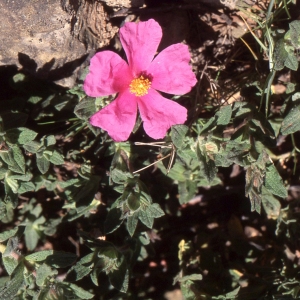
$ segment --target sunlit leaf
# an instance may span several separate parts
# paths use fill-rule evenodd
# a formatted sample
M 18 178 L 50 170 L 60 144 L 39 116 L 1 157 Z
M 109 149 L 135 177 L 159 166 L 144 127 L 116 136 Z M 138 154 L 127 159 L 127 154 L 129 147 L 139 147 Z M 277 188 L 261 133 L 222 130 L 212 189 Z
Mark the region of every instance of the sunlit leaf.
M 39 170 L 42 174 L 44 174 L 49 170 L 50 164 L 49 160 L 44 156 L 38 157 L 37 155 L 36 160 L 37 166 Z
M 36 275 L 36 282 L 39 287 L 43 286 L 47 283 L 46 282 L 47 277 L 53 276 L 57 274 L 57 270 L 53 270 L 48 266 L 46 264 L 42 264 L 37 270 Z
M 22 261 L 21 261 L 14 270 L 10 277 L 10 279 L 5 285 L 5 286 L 0 289 L 0 299 L 7 300 L 13 300 L 18 291 L 23 283 L 24 279 L 24 273 L 23 275 L 24 269 L 24 265 Z
M 94 265 L 93 261 L 94 255 L 94 253 L 91 253 L 81 258 L 75 265 L 70 268 L 67 274 L 67 278 L 66 276 L 67 281 L 72 282 L 77 281 L 88 275 L 92 270 Z
M 232 110 L 231 105 L 225 105 L 227 106 L 222 106 L 219 112 L 216 114 L 217 118 L 217 125 L 225 125 L 229 124 L 231 118 L 232 112 Z
M 172 141 L 174 144 L 176 148 L 181 148 L 183 144 L 185 136 L 188 130 L 188 127 L 184 125 L 176 125 L 171 127 L 171 137 Z
M 282 123 L 281 129 L 281 133 L 284 135 L 287 135 L 295 132 L 300 130 L 300 105 L 298 106 L 293 108 L 289 111 L 287 115 L 284 119 Z
M 75 254 L 61 251 L 47 250 L 37 252 L 33 253 L 26 256 L 25 259 L 29 261 L 40 262 L 44 262 L 49 265 L 56 268 L 62 268 L 72 264 L 76 260 L 77 256 Z
M 300 47 L 300 22 L 299 20 L 295 20 L 289 23 L 290 31 L 290 35 L 291 41 L 294 46 L 296 49 Z
M 274 197 L 270 191 L 268 191 L 263 185 L 262 190 L 262 202 L 264 209 L 266 212 L 269 218 L 276 219 L 279 217 L 281 206 L 280 202 Z
M 127 228 L 128 232 L 132 237 L 134 233 L 138 222 L 138 216 L 135 212 L 133 215 L 127 217 Z
M 270 164 L 266 169 L 265 183 L 265 187 L 273 194 L 280 197 L 285 198 L 287 197 L 287 190 L 283 183 L 282 179 L 279 174 L 277 170 L 273 164 Z

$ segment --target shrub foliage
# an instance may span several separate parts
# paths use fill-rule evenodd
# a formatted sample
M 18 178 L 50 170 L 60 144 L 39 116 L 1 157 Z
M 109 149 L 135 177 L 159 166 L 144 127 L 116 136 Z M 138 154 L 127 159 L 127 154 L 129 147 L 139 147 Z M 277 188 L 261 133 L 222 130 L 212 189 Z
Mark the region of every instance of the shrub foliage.
M 300 21 L 287 19 L 293 1 L 270 1 L 268 9 L 261 18 L 256 18 L 259 28 L 248 33 L 248 48 L 255 47 L 260 54 L 255 58 L 264 66 L 263 73 L 254 72 L 239 88 L 242 96 L 239 101 L 220 103 L 206 107 L 198 101 L 196 90 L 179 99 L 188 105 L 190 113 L 188 125 L 173 126 L 164 140 L 155 142 L 146 137 L 139 120 L 128 142 L 114 143 L 105 132 L 91 126 L 88 121 L 90 116 L 111 101 L 112 97 L 88 98 L 82 90 L 82 79 L 74 89 L 67 90 L 15 70 L 7 82 L 7 88 L 12 96 L 1 100 L 0 113 L 0 216 L 1 222 L 0 249 L 3 268 L 0 284 L 0 299 L 118 299 L 134 297 L 160 299 L 168 289 L 180 288 L 186 299 L 296 299 L 300 297 L 299 270 L 299 171 L 300 90 L 297 82 L 298 52 L 300 45 Z M 274 94 L 272 88 L 283 72 L 292 74 L 280 99 Z M 157 288 L 165 281 L 165 290 Z

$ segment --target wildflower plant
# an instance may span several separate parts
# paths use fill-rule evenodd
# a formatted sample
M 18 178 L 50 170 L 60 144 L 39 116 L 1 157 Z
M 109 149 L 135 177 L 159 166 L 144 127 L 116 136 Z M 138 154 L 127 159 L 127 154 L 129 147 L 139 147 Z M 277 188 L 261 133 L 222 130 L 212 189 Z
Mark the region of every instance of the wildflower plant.
M 300 21 L 285 19 L 292 7 L 292 1 L 270 1 L 268 9 L 256 11 L 237 2 L 239 11 L 252 16 L 258 27 L 251 27 L 223 68 L 211 73 L 226 92 L 218 99 L 204 79 L 210 77 L 206 69 L 197 74 L 198 82 L 190 64 L 190 53 L 187 44 L 174 44 L 156 54 L 162 35 L 162 29 L 154 19 L 143 22 L 127 22 L 120 29 L 120 39 L 128 60 L 111 51 L 100 51 L 91 58 L 89 69 L 73 89 L 64 89 L 13 69 L 3 78 L 0 68 L 3 90 L 8 89 L 13 96 L 0 96 L 0 251 L 1 255 L 0 282 L 0 300 L 91 299 L 163 299 L 171 289 L 180 290 L 185 299 L 299 299 L 299 157 L 300 91 L 297 78 Z M 286 91 L 276 96 L 275 86 L 286 71 L 290 82 L 283 82 Z M 240 93 L 239 98 L 232 101 L 228 88 Z M 144 128 L 136 131 L 140 116 Z M 247 67 L 233 68 L 237 62 Z M 175 95 L 171 101 L 164 93 Z M 211 64 L 221 61 L 219 56 Z

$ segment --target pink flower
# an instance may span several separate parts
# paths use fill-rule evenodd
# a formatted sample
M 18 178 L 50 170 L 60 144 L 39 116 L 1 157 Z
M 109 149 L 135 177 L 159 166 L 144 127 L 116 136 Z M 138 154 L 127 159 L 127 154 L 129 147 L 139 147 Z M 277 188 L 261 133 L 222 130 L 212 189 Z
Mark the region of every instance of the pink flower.
M 156 90 L 176 95 L 188 93 L 196 83 L 196 78 L 189 65 L 190 57 L 187 45 L 181 44 L 174 44 L 165 49 L 153 59 L 162 37 L 162 29 L 156 21 L 152 19 L 145 22 L 134 23 L 129 21 L 120 30 L 120 38 L 128 60 L 128 65 L 117 53 L 106 51 L 96 53 L 90 62 L 90 71 L 84 82 L 84 89 L 87 95 L 94 97 L 106 96 L 111 94 L 118 93 L 117 98 L 90 118 L 90 123 L 107 131 L 110 136 L 116 141 L 123 141 L 127 140 L 135 124 L 138 108 L 142 119 L 145 132 L 151 137 L 155 139 L 163 138 L 170 127 L 176 124 L 183 124 L 187 117 L 187 110 L 177 103 L 161 96 Z

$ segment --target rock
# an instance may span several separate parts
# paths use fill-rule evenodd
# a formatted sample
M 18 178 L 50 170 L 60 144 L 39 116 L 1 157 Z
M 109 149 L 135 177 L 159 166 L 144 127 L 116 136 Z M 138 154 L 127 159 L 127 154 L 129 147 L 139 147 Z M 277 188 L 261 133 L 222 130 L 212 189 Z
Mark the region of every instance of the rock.
M 120 8 L 125 8 L 140 7 L 144 5 L 144 0 L 102 0 L 102 2 L 107 3 L 105 4 L 111 7 Z
M 107 15 L 101 2 L 84 0 L 63 0 L 61 4 L 58 0 L 37 0 L 33 1 L 23 0 L 0 0 L 1 19 L 0 26 L 0 65 L 17 65 L 20 69 L 36 75 L 40 78 L 54 81 L 63 86 L 71 87 L 75 84 L 79 70 L 88 64 L 87 60 L 89 53 L 96 49 L 108 45 L 112 37 L 118 32 L 118 28 L 110 24 L 107 20 Z

